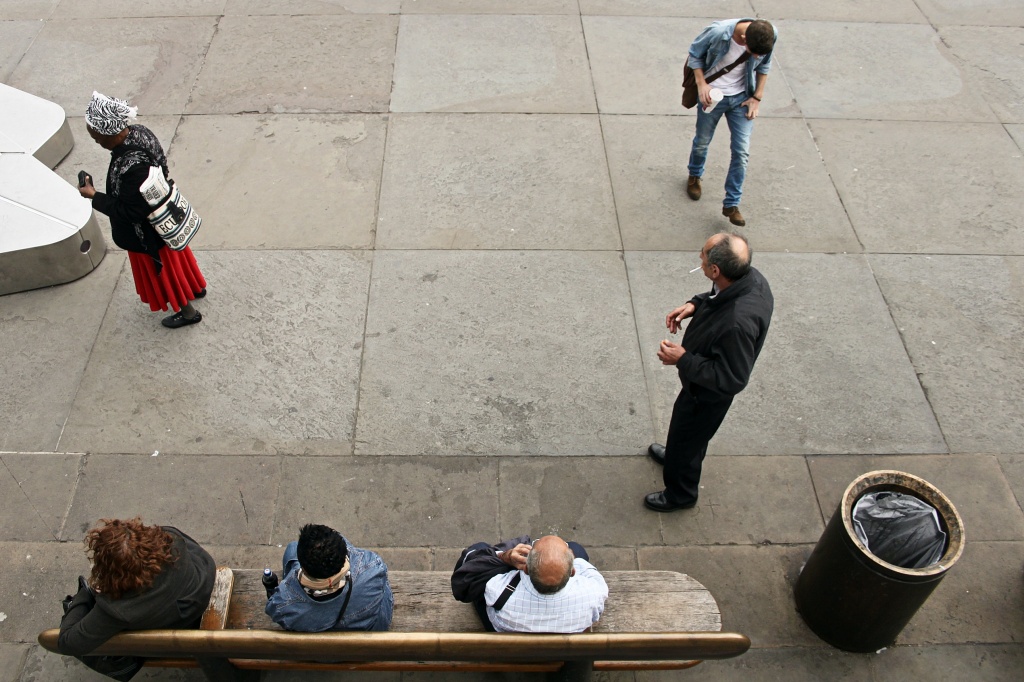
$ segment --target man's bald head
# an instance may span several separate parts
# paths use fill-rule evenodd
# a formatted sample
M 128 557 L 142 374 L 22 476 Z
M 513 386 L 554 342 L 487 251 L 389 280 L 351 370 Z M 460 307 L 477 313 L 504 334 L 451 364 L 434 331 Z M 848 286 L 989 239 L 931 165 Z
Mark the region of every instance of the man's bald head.
M 527 573 L 536 590 L 542 594 L 553 594 L 563 589 L 574 573 L 573 562 L 574 557 L 572 552 L 565 541 L 558 536 L 550 535 L 541 538 L 533 543 L 532 548 L 527 558 Z
M 717 266 L 722 276 L 731 283 L 746 275 L 750 268 L 752 253 L 747 240 L 743 235 L 736 233 L 718 233 L 707 240 L 704 249 L 708 265 Z

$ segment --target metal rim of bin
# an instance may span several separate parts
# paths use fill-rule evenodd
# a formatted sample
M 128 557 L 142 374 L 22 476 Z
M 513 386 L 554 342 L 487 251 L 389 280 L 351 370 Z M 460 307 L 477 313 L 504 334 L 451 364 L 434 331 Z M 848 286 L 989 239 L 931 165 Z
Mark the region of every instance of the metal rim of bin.
M 879 470 L 863 474 L 850 483 L 843 496 L 841 507 L 843 523 L 848 538 L 860 551 L 861 557 L 886 572 L 902 578 L 910 582 L 929 579 L 944 573 L 957 562 L 963 552 L 965 541 L 962 519 L 951 501 L 939 490 L 923 479 L 908 473 L 894 470 Z M 912 495 L 931 505 L 937 510 L 941 529 L 947 534 L 947 546 L 941 558 L 934 564 L 921 568 L 905 568 L 887 562 L 873 554 L 860 539 L 855 530 L 853 520 L 853 508 L 857 501 L 866 493 L 889 491 Z

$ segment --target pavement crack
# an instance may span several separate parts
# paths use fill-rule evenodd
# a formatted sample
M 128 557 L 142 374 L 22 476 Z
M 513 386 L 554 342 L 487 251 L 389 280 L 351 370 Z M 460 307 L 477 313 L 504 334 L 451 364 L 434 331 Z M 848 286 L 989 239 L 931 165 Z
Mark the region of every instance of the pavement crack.
M 33 503 L 27 492 L 23 487 L 21 482 L 13 473 L 8 466 L 5 458 L 0 458 L 0 463 L 2 463 L 4 468 L 14 481 L 23 495 L 30 509 L 54 540 L 59 542 L 59 538 L 53 531 Z
M 245 517 L 246 525 L 249 526 L 249 519 L 247 509 L 242 491 L 239 488 L 239 493 L 241 504 Z

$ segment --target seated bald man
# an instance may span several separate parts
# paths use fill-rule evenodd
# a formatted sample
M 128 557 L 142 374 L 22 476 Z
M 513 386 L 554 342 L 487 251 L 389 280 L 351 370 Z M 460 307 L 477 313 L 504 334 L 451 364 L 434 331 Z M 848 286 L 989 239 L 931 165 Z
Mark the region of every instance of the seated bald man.
M 590 563 L 586 549 L 574 542 L 568 542 L 557 536 L 544 536 L 530 545 L 528 536 L 491 547 L 482 542 L 472 546 L 463 553 L 453 577 L 453 592 L 461 601 L 472 601 L 485 628 L 489 631 L 531 633 L 573 633 L 585 631 L 600 619 L 608 593 L 608 587 L 599 571 Z M 473 577 L 485 577 L 492 574 L 485 582 L 482 597 L 476 589 L 458 590 L 457 585 L 470 583 Z

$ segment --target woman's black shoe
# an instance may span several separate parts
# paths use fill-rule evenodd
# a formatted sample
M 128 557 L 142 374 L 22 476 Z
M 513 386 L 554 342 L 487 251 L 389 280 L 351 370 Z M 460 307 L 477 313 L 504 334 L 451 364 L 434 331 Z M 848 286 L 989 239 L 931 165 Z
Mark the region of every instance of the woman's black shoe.
M 197 311 L 194 317 L 190 318 L 186 318 L 182 312 L 180 312 L 162 319 L 161 324 L 168 328 L 174 329 L 198 323 L 202 320 L 202 315 Z

